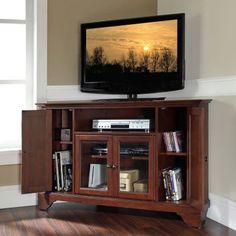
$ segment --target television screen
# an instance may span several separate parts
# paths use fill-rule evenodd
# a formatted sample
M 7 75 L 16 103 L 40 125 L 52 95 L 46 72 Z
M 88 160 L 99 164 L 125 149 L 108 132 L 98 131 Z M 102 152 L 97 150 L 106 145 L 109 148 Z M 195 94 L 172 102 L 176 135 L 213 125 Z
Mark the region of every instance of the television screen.
M 81 28 L 82 38 L 82 72 L 81 91 L 91 92 L 133 94 L 154 92 L 175 90 L 183 88 L 184 74 L 184 14 L 150 17 L 122 20 L 83 24 Z

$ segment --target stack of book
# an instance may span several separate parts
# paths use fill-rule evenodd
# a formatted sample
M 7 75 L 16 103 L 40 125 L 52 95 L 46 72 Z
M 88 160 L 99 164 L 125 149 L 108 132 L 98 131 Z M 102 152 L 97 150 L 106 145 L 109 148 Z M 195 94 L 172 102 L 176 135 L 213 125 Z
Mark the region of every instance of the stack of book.
M 163 134 L 163 138 L 165 145 L 167 153 L 168 152 L 182 152 L 183 150 L 183 131 L 175 131 L 171 132 L 164 132 Z
M 72 158 L 71 151 L 69 150 L 66 150 L 62 151 L 58 151 L 53 154 L 53 181 L 54 191 L 71 191 L 72 187 Z
M 182 199 L 183 191 L 183 186 L 181 169 L 177 167 L 172 169 L 170 168 L 163 169 L 162 173 L 163 177 L 164 188 L 165 192 L 165 196 L 166 200 L 171 200 L 176 201 Z

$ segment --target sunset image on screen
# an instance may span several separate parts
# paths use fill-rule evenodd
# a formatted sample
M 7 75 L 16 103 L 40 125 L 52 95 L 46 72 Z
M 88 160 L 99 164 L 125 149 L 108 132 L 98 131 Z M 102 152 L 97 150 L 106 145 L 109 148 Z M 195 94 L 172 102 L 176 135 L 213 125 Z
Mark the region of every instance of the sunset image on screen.
M 168 21 L 163 21 L 147 23 L 125 25 L 90 29 L 87 30 L 86 35 L 86 65 L 88 70 L 97 69 L 103 67 L 109 68 L 115 72 L 126 73 L 132 72 L 141 73 L 177 72 L 177 20 L 170 20 Z

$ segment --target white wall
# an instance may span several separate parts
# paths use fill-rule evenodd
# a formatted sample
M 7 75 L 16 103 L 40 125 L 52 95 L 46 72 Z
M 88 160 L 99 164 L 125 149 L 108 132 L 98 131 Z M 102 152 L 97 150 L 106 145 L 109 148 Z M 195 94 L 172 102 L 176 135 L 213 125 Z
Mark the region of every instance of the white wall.
M 187 79 L 194 79 L 214 77 L 229 75 L 236 75 L 236 31 L 234 25 L 236 21 L 236 13 L 235 15 L 236 4 L 236 0 L 228 0 L 224 1 L 220 0 L 158 0 L 158 14 L 165 14 L 181 12 L 186 13 L 186 57 Z
M 219 0 L 158 0 L 158 15 L 165 14 L 178 13 L 182 12 L 186 14 L 186 82 L 192 84 L 192 94 L 188 93 L 188 97 L 195 97 L 194 91 L 198 89 L 198 96 L 201 95 L 201 89 L 197 88 L 197 84 L 208 84 L 208 90 L 203 90 L 203 96 L 214 99 L 210 104 L 209 115 L 209 186 L 211 206 L 208 212 L 209 217 L 236 230 L 236 187 L 235 183 L 236 175 L 236 75 L 236 31 L 234 27 L 234 22 L 236 22 L 236 13 L 235 15 L 236 4 L 236 0 L 229 0 L 225 1 Z M 230 93 L 227 92 L 230 87 L 232 88 Z M 196 85 L 194 88 L 194 80 Z

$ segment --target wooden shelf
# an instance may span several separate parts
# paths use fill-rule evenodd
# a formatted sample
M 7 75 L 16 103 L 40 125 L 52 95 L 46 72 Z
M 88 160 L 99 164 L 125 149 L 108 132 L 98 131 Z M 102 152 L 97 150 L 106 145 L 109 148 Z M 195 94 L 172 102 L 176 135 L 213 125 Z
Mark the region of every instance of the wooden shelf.
M 125 155 L 121 155 L 121 158 L 129 158 L 133 160 L 147 160 L 150 159 L 146 156 L 135 156 Z
M 69 145 L 67 144 L 71 145 L 74 143 L 71 141 L 55 141 L 55 143 L 62 144 L 66 144 Z
M 160 152 L 159 155 L 162 156 L 179 156 L 186 157 L 187 155 L 187 153 L 185 152 Z
M 92 158 L 97 159 L 107 159 L 107 155 L 91 155 Z
M 147 160 L 150 159 L 146 156 L 131 156 L 127 155 L 123 156 L 122 154 L 122 158 L 131 158 L 133 160 Z M 107 155 L 91 155 L 92 158 L 97 159 L 107 159 Z

